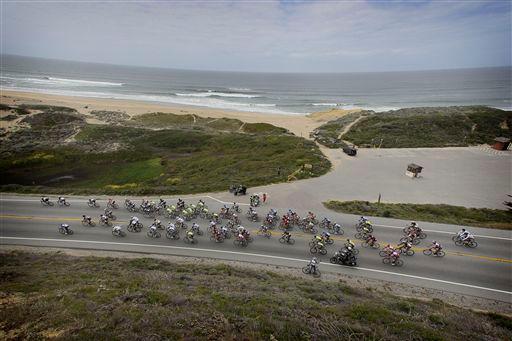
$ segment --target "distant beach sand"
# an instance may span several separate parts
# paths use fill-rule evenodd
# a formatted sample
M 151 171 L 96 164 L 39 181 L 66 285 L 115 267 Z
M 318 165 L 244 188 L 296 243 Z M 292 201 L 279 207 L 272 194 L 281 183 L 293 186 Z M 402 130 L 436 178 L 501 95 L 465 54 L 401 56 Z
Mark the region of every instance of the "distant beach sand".
M 1 93 L 0 103 L 8 105 L 33 104 L 41 104 L 63 106 L 74 108 L 80 113 L 87 114 L 94 110 L 122 111 L 132 116 L 135 115 L 156 112 L 161 112 L 179 114 L 195 114 L 199 116 L 206 117 L 218 118 L 222 117 L 239 119 L 245 122 L 252 123 L 267 123 L 286 128 L 298 136 L 309 137 L 309 133 L 323 123 L 351 112 L 359 111 L 359 109 L 344 110 L 340 109 L 334 109 L 307 115 L 285 115 L 251 112 L 245 112 L 222 110 L 209 108 L 190 106 L 180 106 L 129 100 L 105 99 L 82 97 L 76 97 L 27 92 L 11 91 L 2 90 Z

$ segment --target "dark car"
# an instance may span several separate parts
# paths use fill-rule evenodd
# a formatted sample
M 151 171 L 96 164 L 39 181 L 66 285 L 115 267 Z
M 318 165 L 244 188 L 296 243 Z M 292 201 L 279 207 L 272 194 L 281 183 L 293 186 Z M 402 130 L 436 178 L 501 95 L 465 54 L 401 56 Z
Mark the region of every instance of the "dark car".
M 350 156 L 356 156 L 357 152 L 357 149 L 355 147 L 351 146 L 347 146 L 343 148 L 343 152 Z

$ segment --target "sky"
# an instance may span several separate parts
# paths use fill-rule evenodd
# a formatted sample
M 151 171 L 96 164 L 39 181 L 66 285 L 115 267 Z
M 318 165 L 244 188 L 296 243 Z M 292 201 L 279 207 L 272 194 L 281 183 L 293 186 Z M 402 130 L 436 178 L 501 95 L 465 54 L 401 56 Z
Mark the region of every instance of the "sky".
M 186 69 L 270 72 L 351 72 L 441 69 L 511 65 L 511 1 L 286 1 L 118 1 L 103 2 L 81 1 L 1 1 L 1 53 L 90 62 Z

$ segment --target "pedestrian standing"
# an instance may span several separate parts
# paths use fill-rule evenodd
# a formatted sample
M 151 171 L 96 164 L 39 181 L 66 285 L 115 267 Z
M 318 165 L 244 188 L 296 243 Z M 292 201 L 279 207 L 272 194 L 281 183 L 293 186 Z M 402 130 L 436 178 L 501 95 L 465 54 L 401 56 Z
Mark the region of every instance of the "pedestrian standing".
M 265 203 L 267 198 L 267 194 L 265 193 L 263 193 L 262 198 L 263 199 L 263 203 Z

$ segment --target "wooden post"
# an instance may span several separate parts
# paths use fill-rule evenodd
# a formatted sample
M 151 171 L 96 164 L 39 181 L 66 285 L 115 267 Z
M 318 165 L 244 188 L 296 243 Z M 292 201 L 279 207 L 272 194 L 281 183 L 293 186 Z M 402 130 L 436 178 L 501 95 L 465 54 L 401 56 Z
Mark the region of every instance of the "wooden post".
M 378 204 L 380 204 L 381 200 L 381 193 L 379 193 L 378 198 Z

